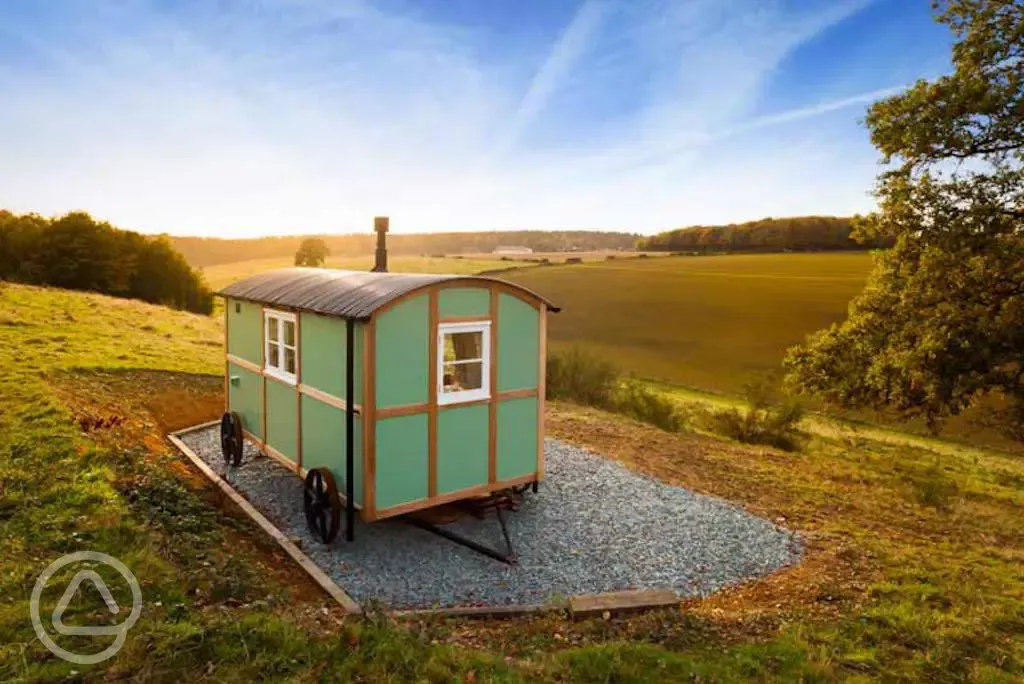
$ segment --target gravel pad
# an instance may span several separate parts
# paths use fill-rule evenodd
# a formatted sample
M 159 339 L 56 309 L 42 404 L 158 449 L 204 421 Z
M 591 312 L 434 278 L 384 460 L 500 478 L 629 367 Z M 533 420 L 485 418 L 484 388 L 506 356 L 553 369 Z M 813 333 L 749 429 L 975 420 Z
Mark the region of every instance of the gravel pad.
M 630 471 L 616 463 L 557 440 L 545 439 L 546 475 L 537 495 L 527 491 L 520 509 L 507 514 L 508 530 L 519 563 L 511 567 L 410 525 L 392 519 L 366 524 L 357 521 L 354 543 L 345 542 L 343 531 L 329 547 L 316 542 L 307 532 L 302 507 L 302 480 L 247 442 L 242 466 L 227 470 L 221 455 L 217 427 L 186 434 L 182 440 L 287 535 L 301 538 L 303 551 L 359 603 L 374 599 L 391 608 L 545 603 L 572 595 L 630 589 L 673 589 L 683 596 L 704 596 L 726 586 L 764 575 L 799 561 L 801 548 L 798 536 L 723 500 L 702 495 Z M 492 512 L 483 521 L 468 516 L 444 527 L 497 549 L 504 548 L 499 525 Z

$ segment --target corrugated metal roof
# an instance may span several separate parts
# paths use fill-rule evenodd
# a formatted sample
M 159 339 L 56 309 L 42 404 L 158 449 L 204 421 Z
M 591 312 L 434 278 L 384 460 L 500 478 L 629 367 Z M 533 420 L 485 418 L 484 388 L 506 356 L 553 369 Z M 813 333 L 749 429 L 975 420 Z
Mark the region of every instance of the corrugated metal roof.
M 382 273 L 299 267 L 268 271 L 232 283 L 217 293 L 223 296 L 297 309 L 346 318 L 367 319 L 376 310 L 391 301 L 411 291 L 442 282 L 464 280 L 467 284 L 497 282 L 517 290 L 547 304 L 552 311 L 560 311 L 551 302 L 534 292 L 517 284 L 495 278 L 479 276 L 401 273 Z

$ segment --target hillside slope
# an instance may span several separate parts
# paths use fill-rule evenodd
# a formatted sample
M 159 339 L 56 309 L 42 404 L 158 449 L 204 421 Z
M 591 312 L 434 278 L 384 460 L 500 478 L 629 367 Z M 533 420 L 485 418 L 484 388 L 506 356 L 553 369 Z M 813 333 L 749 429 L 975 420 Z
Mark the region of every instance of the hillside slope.
M 589 447 L 653 477 L 722 497 L 802 532 L 807 542 L 807 561 L 794 569 L 672 610 L 624 619 L 569 621 L 559 614 L 506 622 L 416 619 L 397 623 L 379 613 L 357 620 L 342 617 L 249 522 L 224 508 L 213 490 L 164 445 L 159 432 L 217 414 L 221 403 L 221 336 L 218 320 L 108 297 L 0 284 L 0 486 L 0 680 L 131 679 L 155 681 L 358 680 L 369 681 L 685 681 L 790 680 L 819 681 L 863 677 L 902 681 L 1012 681 L 1024 673 L 1024 582 L 1017 571 L 1024 560 L 1024 533 L 1018 522 L 1024 502 L 1024 462 L 998 454 L 947 456 L 859 439 L 814 439 L 794 453 L 742 446 L 699 435 L 666 433 L 605 413 L 557 403 L 550 407 L 550 435 Z M 38 641 L 27 618 L 33 582 L 44 566 L 61 555 L 86 548 L 118 556 L 140 577 L 144 611 L 119 655 L 102 665 L 82 666 L 57 660 Z M 82 625 L 108 614 L 98 595 L 71 604 L 68 621 Z M 91 636 L 70 639 L 84 647 Z

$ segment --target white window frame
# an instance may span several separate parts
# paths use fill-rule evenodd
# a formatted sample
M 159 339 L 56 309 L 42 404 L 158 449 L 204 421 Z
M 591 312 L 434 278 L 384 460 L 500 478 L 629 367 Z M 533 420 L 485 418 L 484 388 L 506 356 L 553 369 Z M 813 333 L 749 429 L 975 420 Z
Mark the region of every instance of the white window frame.
M 490 347 L 491 326 L 489 321 L 460 323 L 439 323 L 436 342 L 437 348 L 437 405 L 447 405 L 489 399 L 491 390 L 490 385 L 490 372 L 491 368 Z M 466 332 L 482 333 L 480 359 L 466 359 L 461 362 L 471 362 L 482 361 L 481 376 L 481 388 L 453 391 L 445 391 L 444 387 L 445 351 L 445 335 Z
M 296 385 L 298 381 L 297 373 L 288 372 L 285 368 L 285 350 L 290 348 L 294 351 L 296 372 L 299 367 L 299 331 L 296 314 L 292 312 L 268 309 L 264 309 L 264 374 L 280 380 L 289 384 Z M 284 340 L 283 330 L 285 322 L 292 322 L 294 329 L 294 345 L 287 345 Z M 276 320 L 278 325 L 278 341 L 272 341 L 269 334 L 270 320 Z M 278 349 L 278 366 L 270 365 L 270 350 L 273 345 Z

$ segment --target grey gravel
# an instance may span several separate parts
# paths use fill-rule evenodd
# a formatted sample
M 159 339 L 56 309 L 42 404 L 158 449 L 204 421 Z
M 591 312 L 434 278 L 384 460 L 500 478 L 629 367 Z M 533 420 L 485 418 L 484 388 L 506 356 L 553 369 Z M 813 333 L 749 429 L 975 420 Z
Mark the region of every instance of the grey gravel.
M 391 608 L 546 603 L 577 594 L 633 589 L 673 589 L 683 596 L 701 596 L 798 562 L 802 547 L 798 536 L 721 499 L 705 496 L 643 476 L 587 451 L 553 439 L 545 439 L 546 475 L 537 494 L 527 492 L 520 510 L 507 515 L 509 532 L 519 563 L 511 567 L 399 521 L 357 522 L 354 542 L 345 542 L 342 534 L 328 547 L 314 540 L 305 529 L 300 478 L 247 443 L 242 466 L 227 470 L 220 455 L 218 428 L 188 433 L 182 440 L 234 486 L 288 536 L 300 538 L 302 550 L 359 603 L 374 599 Z M 501 549 L 501 531 L 492 513 L 483 521 L 468 517 L 446 526 L 450 530 Z

